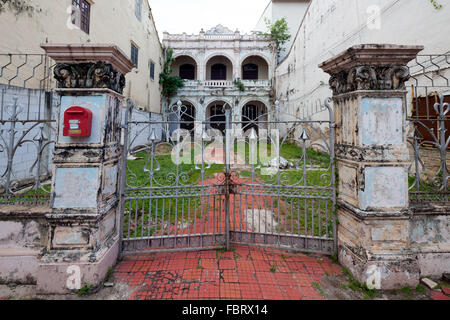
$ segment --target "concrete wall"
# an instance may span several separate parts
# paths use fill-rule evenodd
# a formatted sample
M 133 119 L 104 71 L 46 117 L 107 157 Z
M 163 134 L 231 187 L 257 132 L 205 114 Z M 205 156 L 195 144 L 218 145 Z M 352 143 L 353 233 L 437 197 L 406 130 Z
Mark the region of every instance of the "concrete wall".
M 0 206 L 0 283 L 35 284 L 37 279 L 38 261 L 38 256 L 42 248 L 46 246 L 45 227 L 45 214 L 49 212 L 49 208 L 35 206 L 33 207 L 5 206 Z
M 419 264 L 421 276 L 424 276 L 439 279 L 443 272 L 448 272 L 450 269 L 450 213 L 448 208 L 442 207 L 440 213 L 435 207 L 433 211 L 428 209 L 426 204 L 419 207 L 413 208 L 414 214 L 410 221 L 409 238 L 413 252 L 417 252 L 417 257 Z
M 298 31 L 292 47 L 286 58 L 281 62 L 276 70 L 276 94 L 281 102 L 281 109 L 291 114 L 295 114 L 304 106 L 314 104 L 332 95 L 328 82 L 330 77 L 318 68 L 319 64 L 355 44 L 370 43 L 414 45 L 424 45 L 425 49 L 422 54 L 443 53 L 450 51 L 450 39 L 447 35 L 450 31 L 450 24 L 447 19 L 450 14 L 450 5 L 444 4 L 442 9 L 437 10 L 427 1 L 389 0 L 312 0 L 309 8 Z M 373 24 L 368 24 L 373 16 L 373 11 L 368 11 L 372 5 L 378 6 L 380 13 L 380 28 L 373 28 Z M 326 111 L 310 116 L 314 118 L 322 118 L 327 117 Z M 302 20 L 302 15 L 297 17 Z
M 46 120 L 55 119 L 56 108 L 57 104 L 57 96 L 46 94 L 43 90 L 27 89 L 12 86 L 8 86 L 0 84 L 0 119 L 5 120 L 10 119 L 15 98 L 17 98 L 18 113 L 17 120 Z M 27 142 L 20 145 L 16 150 L 13 160 L 12 180 L 20 183 L 25 182 L 30 179 L 34 179 L 36 166 L 32 172 L 30 172 L 38 157 L 38 143 L 36 140 L 41 131 L 41 126 L 33 122 L 24 123 L 16 122 L 15 125 L 16 134 L 14 140 L 14 146 L 18 145 L 22 132 L 29 130 L 23 140 Z M 54 146 L 53 143 L 44 149 L 41 158 L 42 163 L 41 172 L 41 176 L 47 176 L 51 174 L 51 157 Z M 55 140 L 55 122 L 51 124 L 43 125 L 45 138 L 48 140 L 43 143 Z M 3 175 L 7 167 L 8 161 L 8 154 L 6 149 L 2 148 L 2 152 L 0 152 L 0 175 Z M 9 144 L 11 123 L 3 125 L 5 130 L 0 134 Z M 0 180 L 0 185 L 3 185 L 4 181 Z
M 134 99 L 136 106 L 140 106 L 154 112 L 161 112 L 159 77 L 161 71 L 163 59 L 162 50 L 153 18 L 147 1 L 143 1 L 142 22 L 135 17 L 135 0 L 127 0 L 92 1 L 91 12 L 90 35 L 74 27 L 71 23 L 71 6 L 72 0 L 27 0 L 28 4 L 32 6 L 34 10 L 27 12 L 17 12 L 6 10 L 0 13 L 0 53 L 45 53 L 39 46 L 43 43 L 112 43 L 118 46 L 130 57 L 132 42 L 139 47 L 139 66 L 126 76 L 127 85 L 123 94 Z M 150 80 L 150 59 L 155 63 L 155 80 Z
M 129 124 L 129 136 L 128 141 L 131 142 L 131 149 L 141 146 L 149 144 L 149 138 L 153 129 L 155 129 L 155 134 L 159 142 L 162 138 L 162 115 L 158 113 L 150 113 L 146 111 L 138 110 L 133 110 L 130 121 L 144 122 L 151 121 L 160 122 L 152 125 L 146 124 Z M 125 114 L 123 114 L 122 119 L 125 119 Z

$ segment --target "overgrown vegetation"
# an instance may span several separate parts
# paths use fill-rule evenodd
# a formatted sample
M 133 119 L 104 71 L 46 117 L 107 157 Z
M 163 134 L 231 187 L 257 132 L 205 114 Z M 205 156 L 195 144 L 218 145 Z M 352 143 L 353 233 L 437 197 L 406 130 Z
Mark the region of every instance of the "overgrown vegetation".
M 265 18 L 266 27 L 268 31 L 262 34 L 271 37 L 275 41 L 278 57 L 280 57 L 281 53 L 287 49 L 283 46 L 292 38 L 289 32 L 288 24 L 285 18 L 280 19 L 272 23 L 269 19 Z
M 165 98 L 169 98 L 177 93 L 178 89 L 184 87 L 184 80 L 177 76 L 171 75 L 173 71 L 171 65 L 177 60 L 173 56 L 173 51 L 174 50 L 170 49 L 165 51 L 165 56 L 166 58 L 163 69 L 160 75 L 160 83 L 162 86 L 162 93 Z
M 78 296 L 81 296 L 88 295 L 92 294 L 95 287 L 93 284 L 84 283 L 84 286 L 76 292 Z
M 238 80 L 235 80 L 235 83 L 236 87 L 240 90 L 238 91 L 244 92 L 245 90 L 245 86 L 240 79 L 236 79 Z
M 419 284 L 419 285 L 416 286 L 416 291 L 421 293 L 425 292 L 425 290 L 424 286 L 423 286 Z
M 430 0 L 430 2 L 434 7 L 437 11 L 438 10 L 442 8 L 443 7 L 442 4 L 439 3 L 435 0 Z
M 312 282 L 313 287 L 320 293 L 320 295 L 324 296 L 324 291 L 320 284 L 316 282 Z
M 342 267 L 343 272 L 346 277 L 348 282 L 347 287 L 348 288 L 354 291 L 359 291 L 363 293 L 364 293 L 364 299 L 374 298 L 380 296 L 380 294 L 374 289 L 369 289 L 366 284 L 362 284 L 356 279 L 352 275 L 349 270 L 344 267 Z
M 272 264 L 270 268 L 270 272 L 273 273 L 275 273 L 277 269 L 275 264 Z
M 109 266 L 108 271 L 105 278 L 103 282 L 105 283 L 110 281 L 111 278 L 114 272 L 114 270 L 111 266 L 110 268 Z

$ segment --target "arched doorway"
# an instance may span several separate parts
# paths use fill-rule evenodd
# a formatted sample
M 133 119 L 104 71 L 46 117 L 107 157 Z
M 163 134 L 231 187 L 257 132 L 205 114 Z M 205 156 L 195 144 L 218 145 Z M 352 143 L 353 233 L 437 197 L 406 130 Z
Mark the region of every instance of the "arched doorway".
M 255 55 L 256 56 L 250 56 L 245 59 L 242 63 L 242 80 L 269 80 L 269 66 L 265 59 L 259 56 Z
M 263 123 L 268 120 L 267 113 L 267 109 L 265 105 L 261 102 L 257 101 L 253 101 L 246 103 L 242 110 L 242 128 L 244 132 L 254 128 L 258 133 L 260 129 L 264 129 L 268 128 L 267 123 Z
M 208 105 L 207 112 L 207 128 L 210 128 L 218 130 L 223 133 L 225 132 L 226 127 L 226 123 L 225 108 L 227 104 L 225 102 L 221 101 L 216 101 Z
M 172 65 L 173 72 L 172 75 L 177 76 L 185 80 L 196 80 L 197 78 L 197 63 L 192 57 L 184 55 L 181 55 L 177 57 L 176 56 L 175 61 Z
M 233 65 L 231 61 L 227 57 L 219 55 L 214 57 L 210 58 L 206 64 L 206 80 L 222 80 L 231 81 L 233 77 Z

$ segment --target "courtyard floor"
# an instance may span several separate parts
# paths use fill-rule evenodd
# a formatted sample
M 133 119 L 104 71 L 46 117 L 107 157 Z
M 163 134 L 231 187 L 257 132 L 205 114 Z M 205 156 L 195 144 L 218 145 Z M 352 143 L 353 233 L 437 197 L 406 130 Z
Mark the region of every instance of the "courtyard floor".
M 126 283 L 135 289 L 129 299 L 184 300 L 203 300 L 237 299 L 256 300 L 260 299 L 281 300 L 318 300 L 323 299 L 320 293 L 320 284 L 323 274 L 336 275 L 342 273 L 342 269 L 329 258 L 325 256 L 310 256 L 303 254 L 294 254 L 273 249 L 263 249 L 238 246 L 227 252 L 216 250 L 156 254 L 138 256 L 129 256 L 117 266 L 114 276 L 117 282 Z
M 112 277 L 118 287 L 125 286 L 130 289 L 128 299 L 135 300 L 297 300 L 428 300 L 446 300 L 450 298 L 439 291 L 432 291 L 422 286 L 394 291 L 380 292 L 372 292 L 367 290 L 344 269 L 329 257 L 324 255 L 297 253 L 282 250 L 244 246 L 235 246 L 230 251 L 214 250 L 154 254 L 129 256 L 118 264 Z
M 230 251 L 218 250 L 191 251 L 127 256 L 112 269 L 106 282 L 113 285 L 96 288 L 83 288 L 77 294 L 63 295 L 37 295 L 35 286 L 12 286 L 0 285 L 0 300 L 34 299 L 51 300 L 450 300 L 450 293 L 447 287 L 441 282 L 442 290 L 431 290 L 421 285 L 415 288 L 406 287 L 395 291 L 368 291 L 344 269 L 327 256 L 315 254 L 296 253 L 282 250 L 244 246 L 234 246 Z

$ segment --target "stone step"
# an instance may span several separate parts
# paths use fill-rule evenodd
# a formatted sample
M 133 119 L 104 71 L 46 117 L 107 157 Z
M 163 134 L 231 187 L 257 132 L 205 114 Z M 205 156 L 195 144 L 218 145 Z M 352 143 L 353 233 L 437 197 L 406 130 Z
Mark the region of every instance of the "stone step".
M 437 283 L 432 280 L 428 278 L 422 278 L 421 281 L 422 283 L 432 290 L 434 290 L 438 285 Z

